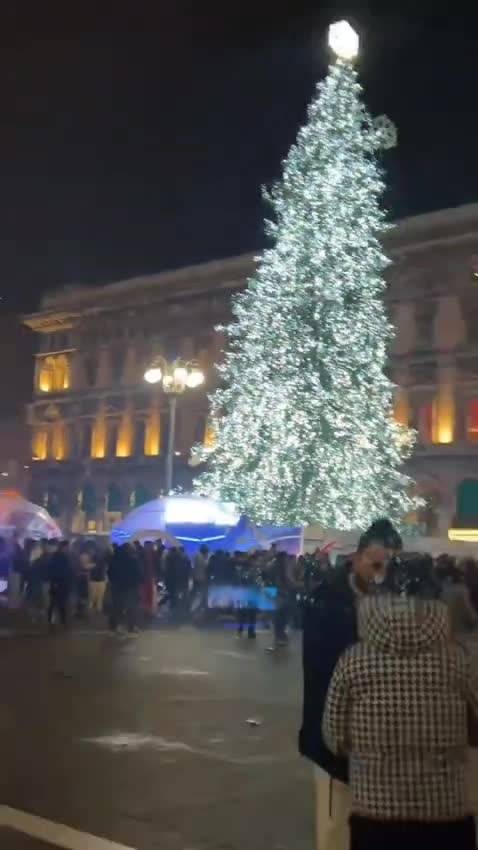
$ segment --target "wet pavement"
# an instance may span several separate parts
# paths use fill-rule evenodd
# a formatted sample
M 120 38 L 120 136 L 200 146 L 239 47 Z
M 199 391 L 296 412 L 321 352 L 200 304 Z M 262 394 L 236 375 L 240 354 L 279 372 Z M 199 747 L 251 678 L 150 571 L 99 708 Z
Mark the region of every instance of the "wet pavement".
M 0 631 L 0 670 L 2 693 L 0 708 L 0 803 L 139 850 L 309 850 L 313 847 L 312 770 L 297 756 L 296 741 L 300 710 L 300 654 L 298 638 L 289 648 L 273 656 L 264 651 L 271 637 L 265 632 L 256 642 L 238 641 L 228 629 L 206 632 L 185 628 L 144 633 L 136 638 L 121 638 L 83 628 L 63 637 Z M 10 850 L 45 850 L 48 846 L 15 836 L 11 844 L 0 839 L 1 847 Z

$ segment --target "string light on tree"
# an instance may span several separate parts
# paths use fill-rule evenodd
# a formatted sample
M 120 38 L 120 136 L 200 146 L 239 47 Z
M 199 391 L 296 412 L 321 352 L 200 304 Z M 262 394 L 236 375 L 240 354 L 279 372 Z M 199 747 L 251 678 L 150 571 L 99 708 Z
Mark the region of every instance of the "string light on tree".
M 235 503 L 255 521 L 294 524 L 317 522 L 324 526 L 346 529 L 360 528 L 382 514 L 399 521 L 415 504 L 409 493 L 411 483 L 401 471 L 402 462 L 411 449 L 414 434 L 394 421 L 392 413 L 393 386 L 383 372 L 392 335 L 383 304 L 387 260 L 380 241 L 388 228 L 380 202 L 384 187 L 376 152 L 394 141 L 390 119 L 374 122 L 362 102 L 362 92 L 353 61 L 358 54 L 359 38 L 346 21 L 331 26 L 328 39 L 336 57 L 309 107 L 308 117 L 284 163 L 282 180 L 266 195 L 273 212 L 265 227 L 272 243 L 258 261 L 256 273 L 233 302 L 233 321 L 226 329 L 227 349 L 220 371 L 223 380 L 212 398 L 212 423 L 217 440 L 202 457 L 209 465 L 198 481 L 198 490 Z

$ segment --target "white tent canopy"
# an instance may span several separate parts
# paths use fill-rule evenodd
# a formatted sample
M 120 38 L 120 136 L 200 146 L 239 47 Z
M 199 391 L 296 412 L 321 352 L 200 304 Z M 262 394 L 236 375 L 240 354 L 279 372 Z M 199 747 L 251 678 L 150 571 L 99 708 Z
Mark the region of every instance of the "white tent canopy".
M 111 536 L 114 541 L 118 541 L 137 538 L 147 532 L 149 536 L 156 532 L 158 537 L 172 526 L 190 525 L 219 527 L 225 529 L 235 526 L 239 520 L 239 516 L 234 506 L 229 503 L 219 502 L 205 497 L 189 496 L 172 496 L 157 498 L 133 510 L 123 519 L 114 525 Z
M 62 533 L 59 527 L 45 509 L 24 499 L 20 495 L 13 492 L 0 492 L 0 536 L 7 537 L 15 535 L 21 540 L 28 538 L 37 539 L 45 538 L 50 539 L 61 538 Z

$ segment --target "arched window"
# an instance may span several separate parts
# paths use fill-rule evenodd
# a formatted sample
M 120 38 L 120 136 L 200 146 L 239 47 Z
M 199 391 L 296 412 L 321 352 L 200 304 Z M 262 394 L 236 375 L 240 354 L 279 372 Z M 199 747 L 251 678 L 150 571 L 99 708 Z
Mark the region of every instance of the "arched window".
M 136 423 L 134 431 L 134 454 L 137 456 L 141 456 L 145 454 L 145 443 L 146 425 L 144 419 L 138 419 Z
M 129 406 L 124 410 L 119 423 L 116 447 L 116 457 L 130 457 L 132 453 L 134 441 L 134 429 L 133 412 Z
M 432 443 L 436 441 L 436 406 L 435 402 L 427 402 L 421 406 L 419 413 L 418 429 L 422 442 L 427 443 Z
M 32 438 L 32 456 L 33 460 L 46 460 L 48 453 L 48 429 L 45 427 L 39 427 L 34 430 Z
M 92 439 L 92 425 L 91 421 L 85 421 L 81 429 L 80 434 L 80 456 L 85 457 L 91 457 Z
M 140 483 L 137 486 L 134 492 L 134 507 L 138 507 L 152 500 L 153 496 L 151 492 L 145 486 Z
M 97 375 L 97 370 L 98 360 L 96 354 L 93 354 L 86 357 L 84 361 L 84 370 L 86 381 L 88 387 L 93 387 L 96 385 Z
M 145 456 L 159 456 L 161 449 L 161 415 L 158 405 L 153 403 L 149 414 L 145 424 L 143 451 Z
M 107 455 L 112 457 L 116 456 L 116 450 L 118 435 L 119 421 L 116 419 L 108 419 L 107 436 Z
M 58 391 L 68 390 L 70 386 L 70 371 L 68 359 L 65 355 L 58 355 L 55 359 L 54 389 Z
M 87 519 L 95 519 L 96 516 L 97 502 L 96 490 L 91 482 L 87 481 L 84 485 L 81 498 L 81 506 Z
M 112 370 L 112 374 L 113 382 L 117 384 L 121 382 L 123 376 L 125 361 L 125 351 L 123 347 L 116 347 L 112 352 L 111 358 Z
M 419 509 L 417 517 L 420 524 L 422 533 L 428 536 L 434 535 L 438 529 L 441 500 L 440 492 L 432 490 L 426 490 L 420 494 L 424 501 L 423 506 Z
M 55 364 L 54 358 L 49 356 L 41 360 L 38 376 L 38 387 L 41 392 L 52 392 L 54 388 Z
M 467 434 L 468 440 L 473 441 L 473 442 L 478 441 L 478 398 L 473 400 L 469 401 L 468 405 L 467 414 Z
M 65 423 L 60 420 L 53 423 L 52 430 L 51 452 L 54 459 L 60 461 L 66 459 L 68 455 L 67 436 L 67 431 Z
M 61 508 L 62 500 L 61 493 L 56 487 L 50 486 L 48 489 L 46 496 L 46 504 L 45 506 L 48 512 L 53 518 L 58 518 L 61 514 Z
M 476 523 L 478 518 L 478 479 L 473 479 L 464 479 L 459 485 L 457 489 L 457 518 L 459 523 Z
M 104 409 L 102 405 L 100 405 L 92 428 L 91 441 L 91 458 L 101 459 L 105 458 L 106 454 L 107 430 L 106 419 Z
M 121 512 L 123 504 L 123 498 L 122 493 L 119 487 L 114 484 L 110 484 L 108 488 L 107 495 L 107 510 L 110 512 Z

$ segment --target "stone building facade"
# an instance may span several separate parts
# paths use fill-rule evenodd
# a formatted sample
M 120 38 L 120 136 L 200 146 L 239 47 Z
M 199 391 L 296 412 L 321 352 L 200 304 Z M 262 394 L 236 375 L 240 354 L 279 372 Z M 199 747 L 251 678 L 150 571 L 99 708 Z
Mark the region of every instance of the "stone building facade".
M 67 530 L 106 532 L 121 514 L 162 492 L 164 485 L 164 459 L 168 425 L 168 404 L 163 392 L 145 384 L 143 374 L 155 355 L 198 361 L 207 378 L 204 387 L 186 391 L 179 400 L 176 438 L 175 483 L 187 489 L 193 474 L 188 462 L 191 445 L 207 438 L 207 393 L 214 384 L 214 368 L 223 346 L 222 335 L 214 329 L 229 316 L 231 294 L 242 289 L 253 268 L 253 256 L 248 255 L 98 287 L 71 287 L 44 297 L 40 311 L 23 319 L 38 337 L 33 396 L 28 419 L 32 432 L 31 498 L 49 508 Z M 478 204 L 401 220 L 388 238 L 388 251 L 393 261 L 389 273 L 388 304 L 396 335 L 390 360 L 390 373 L 397 385 L 395 409 L 398 420 L 416 427 L 419 439 L 409 468 L 428 504 L 419 517 L 427 533 L 445 534 L 450 526 L 478 527 Z
M 230 293 L 242 287 L 252 265 L 252 258 L 247 256 L 98 287 L 72 287 L 44 297 L 39 312 L 23 318 L 38 338 L 34 375 L 34 398 L 27 415 L 32 435 L 31 498 L 48 508 L 65 530 L 107 532 L 115 520 L 132 508 L 160 494 L 164 490 L 165 452 L 168 435 L 168 400 L 162 390 L 147 384 L 142 376 L 158 353 L 170 360 L 197 361 L 207 379 L 202 387 L 188 390 L 177 400 L 174 485 L 189 488 L 194 473 L 188 463 L 191 446 L 208 438 L 207 397 L 214 380 L 214 364 L 219 358 L 223 338 L 214 328 L 228 317 Z

